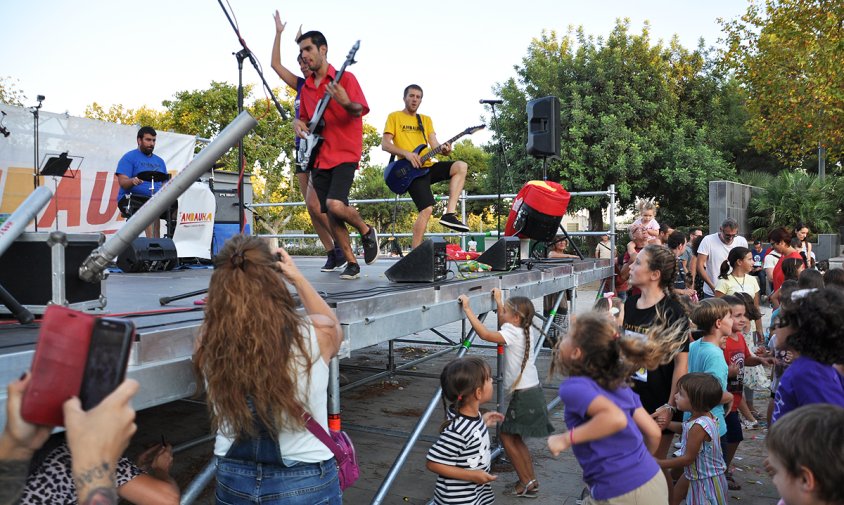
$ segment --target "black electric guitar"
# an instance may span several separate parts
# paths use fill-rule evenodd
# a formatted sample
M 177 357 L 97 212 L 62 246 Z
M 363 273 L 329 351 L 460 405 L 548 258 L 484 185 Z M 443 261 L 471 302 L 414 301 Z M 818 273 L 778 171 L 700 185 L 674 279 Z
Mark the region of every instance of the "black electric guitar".
M 384 171 L 384 178 L 387 185 L 394 193 L 399 194 L 405 193 L 413 181 L 417 178 L 423 176 L 429 172 L 429 168 L 414 168 L 410 161 L 406 159 L 399 159 L 389 164 Z M 445 144 L 450 144 L 464 136 L 472 134 L 484 128 L 486 126 L 482 124 L 481 125 L 470 127 L 428 152 L 420 158 L 420 164 L 424 164 L 428 160 L 441 152 Z M 418 156 L 427 146 L 427 144 L 422 144 L 413 150 Z
M 317 104 L 314 114 L 307 126 L 309 131 L 308 136 L 300 140 L 299 147 L 297 153 L 297 165 L 302 168 L 312 169 L 316 158 L 317 152 L 324 138 L 320 134 L 324 125 L 322 118 L 332 97 L 326 92 Z M 359 40 L 354 44 L 340 70 L 336 72 L 333 82 L 339 83 L 345 71 L 346 67 L 355 63 L 354 58 L 360 44 Z

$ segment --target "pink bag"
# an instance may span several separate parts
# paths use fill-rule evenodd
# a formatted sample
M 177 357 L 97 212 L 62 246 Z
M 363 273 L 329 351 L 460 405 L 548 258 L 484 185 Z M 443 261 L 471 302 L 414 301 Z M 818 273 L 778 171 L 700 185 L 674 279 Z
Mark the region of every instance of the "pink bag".
M 338 472 L 341 491 L 353 485 L 358 479 L 360 473 L 353 444 L 349 436 L 344 431 L 330 431 L 330 434 L 306 412 L 305 415 L 307 429 L 325 445 L 331 450 L 335 457 L 338 467 Z

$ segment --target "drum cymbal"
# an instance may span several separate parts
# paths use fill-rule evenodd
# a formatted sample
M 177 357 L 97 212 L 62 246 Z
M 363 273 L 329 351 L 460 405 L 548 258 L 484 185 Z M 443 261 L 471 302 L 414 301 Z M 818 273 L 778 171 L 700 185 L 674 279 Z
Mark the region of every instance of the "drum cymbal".
M 156 171 L 144 171 L 135 175 L 143 181 L 152 182 L 167 182 L 170 178 L 170 174 Z

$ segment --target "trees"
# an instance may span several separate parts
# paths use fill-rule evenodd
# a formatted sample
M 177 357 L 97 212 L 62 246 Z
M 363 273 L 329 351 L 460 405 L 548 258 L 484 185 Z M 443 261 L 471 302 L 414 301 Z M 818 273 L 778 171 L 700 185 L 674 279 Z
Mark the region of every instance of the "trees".
M 19 89 L 19 81 L 8 76 L 0 77 L 0 103 L 5 104 L 19 106 L 23 106 L 23 101 L 27 99 L 26 95 Z
M 750 216 L 748 220 L 753 229 L 752 233 L 755 238 L 764 240 L 771 229 L 781 226 L 791 227 L 798 222 L 803 222 L 815 233 L 837 233 L 840 220 L 839 211 L 841 204 L 842 179 L 838 177 L 829 177 L 822 181 L 815 175 L 808 174 L 801 170 L 786 170 L 775 176 L 767 174 L 748 174 L 743 181 L 762 189 L 754 190 L 749 207 Z
M 727 43 L 724 61 L 748 92 L 749 128 L 754 144 L 761 150 L 768 150 L 793 166 L 799 166 L 804 159 L 813 155 L 819 143 L 826 147 L 829 161 L 833 163 L 844 159 L 844 69 L 841 64 L 841 56 L 844 45 L 844 3 L 832 0 L 767 0 L 763 3 L 757 0 L 750 3 L 745 14 L 738 19 L 729 21 L 721 20 Z
M 733 177 L 734 170 L 724 149 L 726 139 L 719 135 L 724 124 L 733 120 L 722 100 L 726 83 L 715 71 L 702 46 L 694 51 L 685 50 L 676 39 L 667 44 L 651 42 L 647 24 L 638 35 L 630 33 L 628 21 L 619 20 L 607 38 L 587 36 L 581 28 L 560 37 L 553 31 L 533 40 L 521 65 L 516 67 L 517 76 L 498 86 L 498 93 L 505 99 L 496 136 L 503 138 L 511 168 L 502 178 L 508 191 L 516 191 L 525 180 L 542 177 L 541 161 L 522 155 L 527 135 L 525 106 L 528 100 L 548 95 L 559 96 L 561 103 L 560 160 L 548 161 L 549 178 L 559 180 L 569 191 L 606 189 L 611 183 L 616 185 L 621 206 L 630 206 L 635 196 L 655 197 L 661 203 L 661 215 L 668 211 L 674 226 L 700 221 L 707 205 L 708 179 Z M 572 208 L 589 208 L 591 229 L 603 229 L 602 207 L 608 202 L 596 197 L 578 199 Z M 495 152 L 493 167 L 503 166 Z

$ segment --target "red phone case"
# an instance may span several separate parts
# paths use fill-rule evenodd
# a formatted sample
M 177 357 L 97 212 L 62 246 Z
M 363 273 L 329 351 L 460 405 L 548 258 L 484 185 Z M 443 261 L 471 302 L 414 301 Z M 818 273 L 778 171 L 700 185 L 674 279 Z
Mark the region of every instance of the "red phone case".
M 32 377 L 22 402 L 22 415 L 25 420 L 36 424 L 58 426 L 64 426 L 62 405 L 68 399 L 79 394 L 91 337 L 95 316 L 52 304 L 46 309 L 41 326 L 31 369 Z

